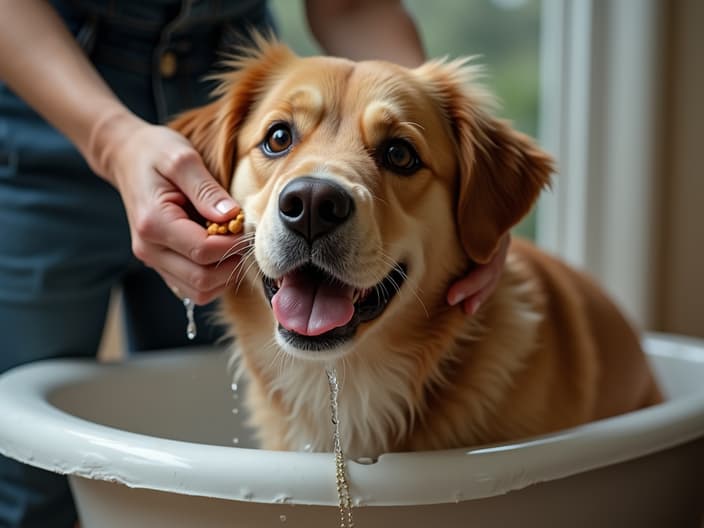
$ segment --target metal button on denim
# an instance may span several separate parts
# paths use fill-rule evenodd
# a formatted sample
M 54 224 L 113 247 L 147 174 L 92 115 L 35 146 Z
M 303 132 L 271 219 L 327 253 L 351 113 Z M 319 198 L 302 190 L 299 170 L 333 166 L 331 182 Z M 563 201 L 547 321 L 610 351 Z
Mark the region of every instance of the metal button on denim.
M 166 51 L 161 55 L 159 67 L 161 75 L 165 78 L 169 78 L 173 76 L 177 71 L 178 61 L 176 55 L 170 51 Z

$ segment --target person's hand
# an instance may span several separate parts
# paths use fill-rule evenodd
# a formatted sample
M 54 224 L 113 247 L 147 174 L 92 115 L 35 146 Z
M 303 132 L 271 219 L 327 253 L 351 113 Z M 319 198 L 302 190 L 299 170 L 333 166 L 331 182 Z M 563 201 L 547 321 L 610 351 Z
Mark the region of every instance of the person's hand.
M 126 209 L 132 240 L 132 249 L 136 257 L 157 271 L 178 297 L 189 297 L 195 304 L 205 304 L 215 299 L 238 276 L 235 267 L 239 261 L 238 253 L 245 249 L 243 239 L 235 236 L 208 236 L 205 227 L 190 218 L 186 208 L 192 206 L 203 218 L 216 222 L 224 222 L 235 216 L 239 209 L 236 203 L 207 170 L 201 158 L 185 137 L 166 127 L 151 125 L 130 116 L 118 118 L 118 122 L 106 124 L 108 130 L 100 132 L 96 142 L 96 169 L 119 190 Z
M 493 292 L 497 285 L 505 263 L 510 243 L 510 234 L 506 233 L 502 239 L 497 250 L 491 260 L 487 263 L 476 267 L 465 277 L 452 284 L 448 291 L 447 300 L 450 305 L 455 305 L 461 303 L 464 311 L 467 315 L 474 315 L 482 304 Z

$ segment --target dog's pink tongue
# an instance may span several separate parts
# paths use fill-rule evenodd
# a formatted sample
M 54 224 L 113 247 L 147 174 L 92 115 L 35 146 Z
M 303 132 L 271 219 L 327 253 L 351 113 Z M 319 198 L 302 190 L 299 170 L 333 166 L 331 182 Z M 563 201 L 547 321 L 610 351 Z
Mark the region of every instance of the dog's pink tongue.
M 302 335 L 311 336 L 316 336 L 345 325 L 350 321 L 354 313 L 354 308 L 352 300 L 354 289 L 350 286 L 346 286 L 338 284 L 330 284 L 326 281 L 316 281 L 315 277 L 307 273 L 297 271 L 284 275 L 279 291 L 272 297 L 272 306 L 274 314 L 277 320 L 284 328 Z

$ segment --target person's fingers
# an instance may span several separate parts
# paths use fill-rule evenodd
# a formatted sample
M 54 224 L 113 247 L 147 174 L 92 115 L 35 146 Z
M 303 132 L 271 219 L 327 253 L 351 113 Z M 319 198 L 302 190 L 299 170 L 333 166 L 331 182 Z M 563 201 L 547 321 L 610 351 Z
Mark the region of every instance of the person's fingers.
M 471 316 L 475 314 L 478 310 L 481 304 L 481 302 L 476 295 L 471 297 L 467 298 L 462 302 L 462 309 L 465 314 Z
M 172 251 L 164 250 L 157 263 L 154 267 L 179 298 L 189 297 L 197 304 L 206 304 L 216 298 L 228 287 L 236 287 L 244 272 L 242 260 L 238 257 L 231 257 L 218 264 L 207 266 L 199 266 Z
M 170 181 L 180 189 L 200 214 L 211 221 L 222 222 L 234 216 L 239 211 L 239 206 L 235 201 L 213 176 L 207 170 L 200 155 L 188 143 L 172 146 L 168 155 L 160 159 L 156 168 L 159 173 Z
M 217 299 L 224 292 L 224 287 L 220 287 L 206 292 L 196 291 L 191 285 L 184 282 L 178 277 L 173 275 L 163 270 L 156 270 L 172 291 L 176 297 L 182 300 L 186 298 L 190 299 L 196 305 L 205 305 Z
M 478 266 L 466 276 L 451 285 L 447 295 L 447 302 L 452 306 L 463 302 L 463 310 L 470 315 L 475 314 L 479 307 L 493 292 L 497 285 L 505 263 L 510 243 L 510 233 L 503 237 L 495 254 L 489 262 Z
M 453 283 L 448 291 L 447 298 L 448 303 L 453 306 L 458 304 L 468 299 L 473 296 L 488 284 L 492 278 L 493 269 L 487 265 L 483 265 L 477 267 L 471 271 L 468 275 Z
M 475 294 L 468 297 L 462 302 L 463 311 L 468 315 L 474 315 L 494 290 L 498 282 L 498 275 L 497 275 L 490 278 L 488 282 Z
M 209 236 L 206 229 L 187 217 L 185 212 L 176 204 L 170 203 L 165 205 L 162 209 L 156 210 L 135 223 L 135 236 L 133 240 L 133 251 L 139 259 L 149 264 L 153 264 L 153 256 L 149 253 L 153 246 L 168 247 L 197 264 L 204 265 L 216 263 L 229 255 L 244 253 L 248 246 L 245 238 L 241 236 Z

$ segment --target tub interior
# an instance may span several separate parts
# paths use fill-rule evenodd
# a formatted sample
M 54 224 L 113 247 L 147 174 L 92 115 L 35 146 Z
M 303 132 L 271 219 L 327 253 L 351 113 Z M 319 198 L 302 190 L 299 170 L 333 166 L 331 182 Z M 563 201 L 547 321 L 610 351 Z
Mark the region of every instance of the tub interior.
M 123 364 L 106 365 L 95 371 L 94 376 L 53 390 L 48 396 L 48 401 L 59 409 L 88 421 L 126 431 L 155 437 L 206 445 L 257 448 L 253 432 L 246 424 L 247 415 L 242 404 L 243 388 L 232 391 L 233 376 L 227 353 L 221 350 L 198 349 L 181 352 L 153 352 L 136 357 Z
M 50 403 L 67 413 L 92 422 L 130 432 L 168 439 L 207 445 L 247 448 L 256 448 L 257 444 L 252 429 L 246 425 L 247 416 L 242 403 L 244 389 L 241 382 L 235 392 L 232 387 L 232 369 L 229 365 L 229 355 L 223 350 L 199 349 L 180 352 L 155 352 L 136 357 L 123 364 L 100 366 L 91 377 L 55 389 L 47 396 Z M 676 339 L 649 339 L 645 344 L 650 362 L 668 400 L 683 398 L 704 390 L 704 355 L 701 348 Z
M 704 347 L 701 341 L 684 337 L 668 336 L 668 337 L 648 339 L 643 343 L 651 366 L 665 396 L 668 400 L 679 399 L 704 392 Z

